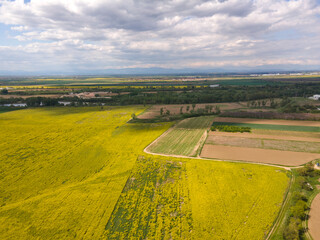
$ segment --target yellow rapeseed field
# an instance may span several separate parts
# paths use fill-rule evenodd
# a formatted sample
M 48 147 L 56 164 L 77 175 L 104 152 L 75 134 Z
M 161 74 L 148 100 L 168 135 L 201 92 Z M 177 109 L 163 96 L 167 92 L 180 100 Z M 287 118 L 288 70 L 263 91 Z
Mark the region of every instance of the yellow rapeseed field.
M 170 127 L 172 123 L 156 123 L 140 124 L 127 123 L 133 113 L 138 114 L 144 111 L 144 107 L 122 107 L 46 108 L 29 109 L 10 112 L 0 114 L 1 138 L 0 149 L 0 239 L 195 239 L 263 239 L 270 228 L 280 208 L 288 181 L 286 173 L 281 169 L 264 166 L 234 163 L 208 161 L 204 160 L 155 156 L 143 153 L 143 149 Z
M 264 239 L 270 230 L 283 202 L 285 190 L 288 184 L 288 178 L 285 171 L 272 167 L 245 164 L 209 161 L 196 159 L 172 158 L 157 156 L 146 156 L 140 158 L 127 182 L 113 213 L 106 227 L 105 239 L 222 239 Z
M 142 107 L 116 107 L 102 111 L 98 108 L 50 108 L 23 110 L 0 114 L 1 137 L 0 154 L 0 239 L 56 239 L 75 238 L 96 239 L 100 237 L 137 158 L 146 146 L 170 126 L 170 124 L 124 124 L 131 118 L 131 114 L 143 111 Z

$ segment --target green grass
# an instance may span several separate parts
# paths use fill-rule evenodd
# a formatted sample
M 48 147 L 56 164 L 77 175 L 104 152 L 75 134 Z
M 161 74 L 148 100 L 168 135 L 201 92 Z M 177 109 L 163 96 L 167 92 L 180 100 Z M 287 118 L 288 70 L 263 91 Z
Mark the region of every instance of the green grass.
M 0 114 L 3 113 L 12 111 L 21 110 L 21 108 L 8 107 L 4 107 L 0 106 Z
M 218 125 L 226 125 L 244 127 L 249 127 L 253 129 L 260 129 L 271 130 L 288 131 L 292 131 L 311 132 L 320 132 L 320 127 L 306 126 L 300 126 L 282 125 L 262 124 L 253 124 L 245 123 L 225 122 L 215 122 L 214 121 L 213 126 Z
M 151 145 L 148 150 L 155 153 L 171 154 L 176 155 L 192 156 L 196 154 L 197 150 L 197 146 L 200 140 L 204 135 L 206 131 L 210 126 L 213 120 L 214 116 L 204 116 L 201 117 L 186 119 L 180 122 L 172 129 L 166 134 L 162 136 L 158 139 L 156 143 Z

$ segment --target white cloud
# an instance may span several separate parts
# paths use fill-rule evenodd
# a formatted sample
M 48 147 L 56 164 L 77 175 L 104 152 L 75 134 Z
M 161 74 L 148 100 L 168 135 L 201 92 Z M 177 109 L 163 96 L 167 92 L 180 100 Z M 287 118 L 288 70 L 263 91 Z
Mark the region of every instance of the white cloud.
M 90 67 L 94 69 L 112 67 L 155 66 L 180 68 L 193 66 L 204 67 L 238 66 L 240 64 L 251 66 L 265 64 L 269 65 L 278 64 L 291 64 L 310 65 L 319 63 L 320 53 L 317 42 L 320 38 L 320 7 L 316 0 L 224 0 L 164 0 L 160 1 L 120 0 L 33 0 L 26 4 L 23 0 L 15 1 L 0 0 L 0 22 L 9 25 L 15 39 L 21 42 L 19 46 L 10 47 L 4 46 L 0 47 L 1 54 L 0 61 L 6 67 L 8 61 L 4 56 L 12 55 L 10 63 L 15 60 L 17 69 L 32 65 L 32 61 L 42 64 L 41 59 L 45 58 L 46 63 L 54 65 L 62 69 L 72 66 L 76 68 Z

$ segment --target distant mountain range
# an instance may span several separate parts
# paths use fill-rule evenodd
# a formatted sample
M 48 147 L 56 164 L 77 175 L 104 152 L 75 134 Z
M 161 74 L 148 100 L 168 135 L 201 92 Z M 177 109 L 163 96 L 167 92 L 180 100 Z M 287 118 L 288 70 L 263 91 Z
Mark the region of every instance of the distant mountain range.
M 312 66 L 290 65 L 265 65 L 267 66 L 251 67 L 237 67 L 215 68 L 184 68 L 180 69 L 158 68 L 135 68 L 113 69 L 107 69 L 85 70 L 81 69 L 75 70 L 49 71 L 43 70 L 34 72 L 32 71 L 8 71 L 0 70 L 0 76 L 47 76 L 53 75 L 57 76 L 80 75 L 102 75 L 106 76 L 111 75 L 190 75 L 213 74 L 220 74 L 225 73 L 229 74 L 234 73 L 234 74 L 239 73 L 243 74 L 246 73 L 274 73 L 310 71 L 320 71 L 320 66 Z

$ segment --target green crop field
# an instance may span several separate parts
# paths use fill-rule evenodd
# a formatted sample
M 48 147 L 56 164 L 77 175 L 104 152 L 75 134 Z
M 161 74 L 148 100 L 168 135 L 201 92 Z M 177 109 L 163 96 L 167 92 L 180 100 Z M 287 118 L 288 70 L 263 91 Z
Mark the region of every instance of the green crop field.
M 284 171 L 271 167 L 210 161 L 178 159 L 174 160 L 158 156 L 151 159 L 146 157 L 140 159 L 134 169 L 124 189 L 113 213 L 106 227 L 106 235 L 113 239 L 264 239 L 277 215 L 284 197 L 284 193 L 288 183 L 288 178 Z
M 214 121 L 213 126 L 220 125 L 238 126 L 241 127 L 249 127 L 253 129 L 260 129 L 271 130 L 288 131 L 292 131 L 311 132 L 320 132 L 320 127 L 306 126 L 300 126 L 282 125 L 262 124 L 241 123 L 230 122 L 215 122 Z
M 144 111 L 144 107 L 133 107 L 101 107 L 55 108 L 43 108 L 19 110 L 0 114 L 1 133 L 0 156 L 0 239 L 175 239 L 262 239 L 270 229 L 280 208 L 288 182 L 287 173 L 281 169 L 265 166 L 154 156 L 143 153 L 143 149 L 169 128 L 172 123 L 127 123 L 133 113 L 138 114 Z M 199 118 L 181 122 L 177 127 L 183 129 L 204 129 L 211 124 L 212 118 Z
M 0 106 L 0 114 L 3 113 L 12 111 L 19 110 L 19 108 L 6 107 Z
M 192 156 L 196 155 L 197 151 L 197 145 L 202 137 L 203 137 L 206 131 L 211 125 L 214 117 L 210 116 L 201 117 L 186 119 L 180 122 L 173 128 L 167 133 L 162 136 L 153 144 L 148 148 L 148 150 L 155 153 L 172 154 L 177 155 Z

